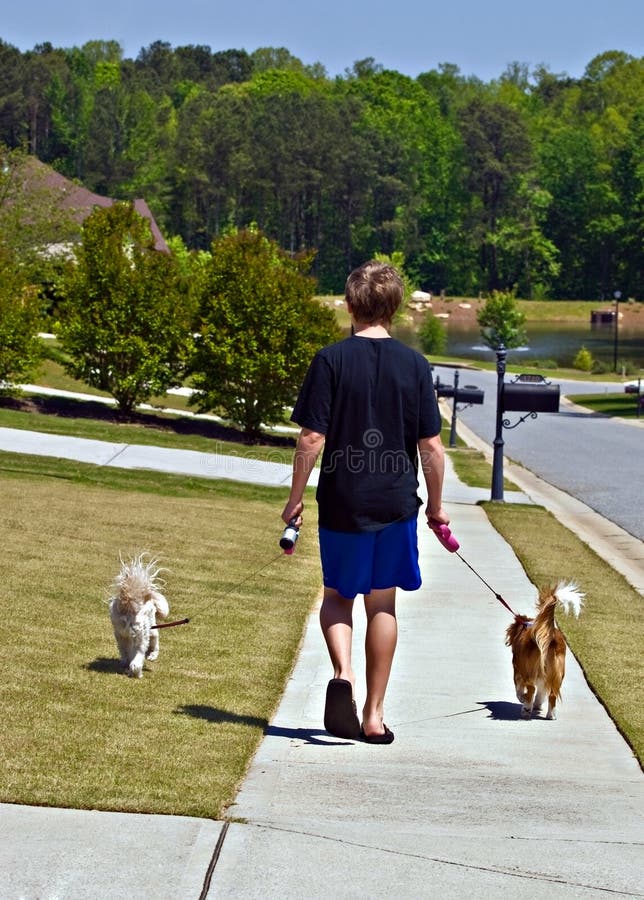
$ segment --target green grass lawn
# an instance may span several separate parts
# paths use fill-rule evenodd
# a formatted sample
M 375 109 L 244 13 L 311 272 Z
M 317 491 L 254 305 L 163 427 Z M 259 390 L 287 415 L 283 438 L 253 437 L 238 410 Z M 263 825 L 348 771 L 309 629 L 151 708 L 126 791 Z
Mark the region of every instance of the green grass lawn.
M 1 520 L 3 528 L 2 653 L 3 739 L 0 745 L 0 802 L 219 817 L 231 803 L 279 699 L 296 656 L 306 618 L 319 591 L 320 573 L 314 528 L 303 528 L 295 557 L 281 555 L 277 543 L 282 525 L 279 516 L 287 491 L 220 481 L 98 467 L 60 460 L 0 453 Z M 514 547 L 529 576 L 537 585 L 560 576 L 578 578 L 588 600 L 579 621 L 565 619 L 565 633 L 591 684 L 639 758 L 644 761 L 644 722 L 639 695 L 643 672 L 641 597 L 609 566 L 540 507 L 485 504 L 492 523 Z M 161 654 L 139 681 L 117 674 L 117 653 L 106 606 L 119 558 L 145 550 L 162 556 L 172 619 L 190 616 L 190 624 L 161 632 Z M 128 424 L 93 417 L 87 405 L 72 406 L 31 413 L 0 406 L 0 425 L 77 434 L 103 439 L 237 453 L 288 463 L 293 456 L 291 446 L 245 445 L 229 432 L 204 433 L 205 424 L 177 427 L 184 417 L 149 414 Z M 460 479 L 487 488 L 491 471 L 481 454 L 463 447 L 461 440 L 450 452 Z M 528 536 L 540 534 L 539 548 Z M 442 437 L 448 443 L 448 422 Z
M 112 442 L 166 447 L 237 456 L 291 464 L 296 435 L 267 435 L 265 444 L 248 444 L 243 442 L 243 434 L 239 431 L 205 419 L 153 412 L 139 412 L 129 421 L 120 421 L 113 410 L 100 404 L 76 399 L 44 398 L 35 396 L 29 400 L 34 408 L 30 411 L 20 408 L 8 398 L 0 402 L 0 427 L 28 430 Z
M 644 405 L 640 406 L 638 396 L 634 394 L 628 394 L 622 391 L 621 393 L 588 394 L 571 395 L 567 398 L 577 404 L 593 411 L 607 416 L 627 418 L 641 418 L 644 422 Z
M 285 491 L 151 473 L 122 471 L 2 452 L 0 459 L 1 520 L 4 543 L 1 608 L 3 740 L 0 744 L 0 801 L 13 803 L 219 817 L 231 801 L 280 698 L 321 580 L 314 528 L 303 529 L 295 556 L 287 557 L 278 548 Z M 120 559 L 145 550 L 162 557 L 171 619 L 188 616 L 191 623 L 161 632 L 161 652 L 140 681 L 118 674 L 116 646 L 109 621 L 107 602 Z
M 576 581 L 586 595 L 581 617 L 560 616 L 558 622 L 591 687 L 633 749 L 640 763 L 644 765 L 644 705 L 641 701 L 641 687 L 644 680 L 644 624 L 642 620 L 642 597 L 624 578 L 542 507 L 488 503 L 484 507 L 493 525 L 512 546 L 532 582 L 537 585 L 549 584 L 559 579 Z

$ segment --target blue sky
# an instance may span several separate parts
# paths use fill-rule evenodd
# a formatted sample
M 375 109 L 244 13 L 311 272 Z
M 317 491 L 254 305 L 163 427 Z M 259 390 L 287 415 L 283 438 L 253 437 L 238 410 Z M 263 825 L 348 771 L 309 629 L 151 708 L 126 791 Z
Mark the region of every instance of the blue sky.
M 553 73 L 581 76 L 588 62 L 597 54 L 615 48 L 639 57 L 644 55 L 644 0 L 523 0 L 387 0 L 325 0 L 311 4 L 303 0 L 92 0 L 17 0 L 4 3 L 0 18 L 0 38 L 24 51 L 47 39 L 56 46 L 70 47 L 94 39 L 118 39 L 127 57 L 136 57 L 140 48 L 160 39 L 173 45 L 206 44 L 214 51 L 236 48 L 252 51 L 260 46 L 284 47 L 307 64 L 321 61 L 330 76 L 341 74 L 357 60 L 372 56 L 380 64 L 413 77 L 444 62 L 457 64 L 463 75 L 475 75 L 485 81 L 498 77 L 514 60 L 533 67 L 544 63 Z

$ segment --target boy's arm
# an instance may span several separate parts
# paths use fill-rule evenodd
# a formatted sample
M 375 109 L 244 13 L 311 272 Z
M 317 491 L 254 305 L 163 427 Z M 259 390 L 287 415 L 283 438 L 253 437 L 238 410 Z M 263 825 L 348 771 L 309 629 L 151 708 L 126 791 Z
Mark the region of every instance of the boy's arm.
M 426 509 L 426 513 L 429 525 L 449 524 L 449 517 L 442 506 L 442 490 L 444 474 L 444 450 L 440 434 L 433 437 L 421 438 L 418 442 L 419 457 L 427 488 L 428 497 Z
M 302 428 L 299 435 L 293 461 L 293 471 L 290 495 L 282 514 L 282 520 L 288 524 L 294 517 L 298 528 L 301 524 L 303 507 L 303 496 L 309 477 L 324 444 L 325 436 L 310 429 Z

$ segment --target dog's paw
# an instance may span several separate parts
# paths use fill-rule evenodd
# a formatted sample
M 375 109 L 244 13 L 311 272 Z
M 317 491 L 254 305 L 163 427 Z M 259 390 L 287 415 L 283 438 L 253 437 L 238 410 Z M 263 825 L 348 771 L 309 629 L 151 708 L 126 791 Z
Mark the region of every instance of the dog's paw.
M 557 714 L 555 709 L 550 709 L 552 710 L 548 710 L 546 717 L 547 720 L 556 720 L 557 718 Z
M 522 706 L 520 715 L 522 719 L 526 720 L 530 720 L 532 716 L 532 710 L 529 708 L 523 707 Z
M 146 657 L 147 659 L 152 661 L 157 659 L 159 655 L 159 650 L 158 649 L 152 651 L 148 653 Z
M 132 664 L 131 664 L 127 671 L 128 676 L 134 678 L 141 678 L 143 674 L 142 667 Z

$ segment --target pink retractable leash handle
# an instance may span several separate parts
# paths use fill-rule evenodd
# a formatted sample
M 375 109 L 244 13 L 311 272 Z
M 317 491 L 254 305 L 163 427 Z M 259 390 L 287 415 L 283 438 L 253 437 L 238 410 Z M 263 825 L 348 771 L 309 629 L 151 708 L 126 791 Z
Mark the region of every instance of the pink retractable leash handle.
M 450 552 L 454 552 L 458 551 L 460 546 L 458 542 L 447 525 L 443 524 L 436 526 L 430 525 L 437 538 L 444 547 Z

